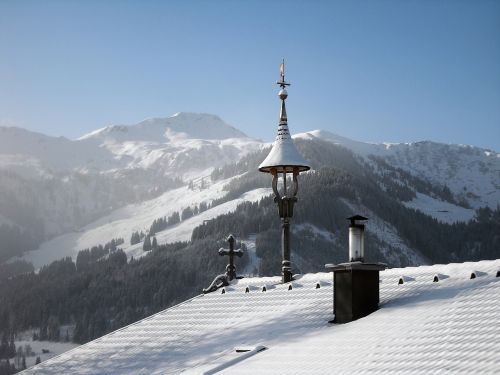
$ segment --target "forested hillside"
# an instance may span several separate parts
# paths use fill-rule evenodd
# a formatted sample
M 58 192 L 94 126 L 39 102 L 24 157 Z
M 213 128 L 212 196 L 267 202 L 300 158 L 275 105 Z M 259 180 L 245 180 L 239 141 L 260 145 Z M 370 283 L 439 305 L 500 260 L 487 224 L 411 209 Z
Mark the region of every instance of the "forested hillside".
M 241 203 L 234 211 L 206 221 L 192 230 L 191 241 L 152 245 L 156 235 L 180 222 L 240 196 L 249 190 L 270 185 L 271 176 L 257 172 L 257 166 L 269 150 L 263 150 L 240 159 L 238 163 L 215 169 L 211 176 L 213 182 L 235 176 L 224 188 L 227 194 L 189 212 L 176 212 L 171 217 L 155 218 L 150 224 L 148 233 L 131 232 L 129 238 L 113 240 L 107 245 L 81 251 L 75 259 L 67 258 L 52 263 L 36 273 L 25 263 L 5 264 L 2 272 L 10 276 L 0 278 L 0 333 L 7 341 L 17 333 L 29 329 L 34 331 L 37 339 L 63 340 L 59 328 L 62 324 L 74 326 L 70 340 L 83 343 L 198 294 L 219 274 L 223 272 L 227 259 L 217 256 L 217 249 L 227 244 L 223 241 L 230 232 L 239 240 L 255 238 L 259 276 L 279 275 L 281 266 L 280 223 L 272 196 L 265 196 L 258 201 Z M 455 205 L 467 205 L 454 196 L 445 185 L 437 185 L 390 165 L 378 158 L 363 158 L 340 146 L 316 139 L 296 141 L 301 152 L 311 164 L 312 170 L 299 176 L 299 194 L 292 221 L 292 259 L 295 273 L 324 272 L 324 263 L 347 261 L 347 217 L 357 213 L 368 217 L 365 243 L 367 260 L 387 262 L 389 266 L 404 266 L 425 263 L 445 263 L 498 258 L 500 254 L 500 208 L 482 208 L 476 211 L 476 220 L 446 224 L 404 205 L 420 192 Z M 119 247 L 125 242 L 146 242 L 146 237 L 151 242 L 140 259 L 129 259 Z M 237 269 L 241 270 L 249 260 L 247 255 L 237 261 Z
M 64 324 L 75 324 L 73 341 L 83 343 L 198 294 L 203 287 L 207 287 L 216 275 L 224 272 L 227 260 L 217 255 L 217 250 L 222 246 L 228 245 L 214 235 L 188 243 L 178 243 L 159 246 L 140 259 L 127 261 L 126 255 L 119 249 L 103 250 L 103 247 L 82 251 L 75 262 L 68 258 L 57 261 L 43 268 L 37 273 L 31 272 L 7 279 L 0 279 L 0 336 L 4 334 L 8 336 L 27 329 L 33 329 L 38 340 L 63 340 L 59 333 L 59 327 Z M 247 257 L 238 258 L 238 267 L 243 267 L 247 261 Z
M 347 256 L 347 226 L 346 217 L 359 213 L 371 219 L 367 223 L 367 256 L 372 260 L 384 261 L 393 266 L 413 265 L 424 262 L 433 263 L 442 263 L 495 258 L 500 255 L 500 218 L 499 209 L 482 208 L 477 211 L 477 219 L 466 223 L 460 222 L 452 224 L 443 223 L 414 209 L 406 207 L 403 203 L 414 198 L 417 192 L 424 193 L 454 204 L 461 205 L 445 186 L 434 185 L 403 170 L 390 166 L 381 159 L 365 160 L 342 147 L 317 140 L 296 142 L 301 152 L 311 163 L 312 171 L 299 176 L 299 194 L 292 223 L 294 239 L 292 243 L 293 254 L 297 256 L 296 263 L 303 265 L 301 272 L 320 271 L 323 264 L 327 262 L 345 260 Z M 272 249 L 279 248 L 279 222 L 275 205 L 270 197 L 258 203 L 240 205 L 236 211 L 220 217 L 193 230 L 193 239 L 201 238 L 210 233 L 234 232 L 244 237 L 249 233 L 261 233 L 258 237 L 257 250 L 261 247 Z M 254 188 L 270 182 L 270 176 L 262 182 L 262 174 L 256 171 L 257 161 L 245 158 L 238 164 L 217 170 L 216 175 L 223 175 L 229 171 L 236 174 L 246 170 L 251 171 L 232 183 L 239 190 Z M 261 268 L 278 274 L 279 252 L 274 249 L 275 257 L 268 251 L 262 259 Z M 333 235 L 334 241 L 313 234 L 308 224 Z M 398 236 L 399 246 L 390 237 L 394 235 Z M 275 267 L 265 266 L 273 258 Z M 383 229 L 376 228 L 383 222 Z M 274 245 L 264 244 L 271 240 Z

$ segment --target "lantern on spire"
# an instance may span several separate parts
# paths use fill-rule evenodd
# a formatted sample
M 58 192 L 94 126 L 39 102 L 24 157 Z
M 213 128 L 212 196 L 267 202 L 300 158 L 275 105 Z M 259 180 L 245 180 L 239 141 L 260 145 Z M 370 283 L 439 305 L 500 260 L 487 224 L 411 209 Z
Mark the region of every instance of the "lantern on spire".
M 280 80 L 276 82 L 281 88 L 278 94 L 281 101 L 280 117 L 277 135 L 270 152 L 266 158 L 259 166 L 259 171 L 269 173 L 273 176 L 272 186 L 275 197 L 274 199 L 278 206 L 279 215 L 282 221 L 282 278 L 283 282 L 288 282 L 292 280 L 292 275 L 290 257 L 290 246 L 289 241 L 290 219 L 293 215 L 293 209 L 294 205 L 297 200 L 298 184 L 298 177 L 299 173 L 310 169 L 308 163 L 300 154 L 296 148 L 291 137 L 288 126 L 285 101 L 288 96 L 286 86 L 291 85 L 285 81 L 284 60 L 280 66 Z M 292 185 L 291 189 L 287 189 L 287 176 L 289 173 L 292 177 Z M 278 179 L 282 175 L 282 193 L 278 188 Z

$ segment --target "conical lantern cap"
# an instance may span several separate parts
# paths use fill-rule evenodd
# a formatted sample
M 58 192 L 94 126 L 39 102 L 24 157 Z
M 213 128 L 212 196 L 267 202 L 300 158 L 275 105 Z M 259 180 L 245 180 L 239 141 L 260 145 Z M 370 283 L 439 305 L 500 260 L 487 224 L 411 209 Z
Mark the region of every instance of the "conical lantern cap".
M 285 172 L 292 172 L 297 168 L 299 173 L 310 169 L 310 167 L 305 159 L 300 154 L 296 148 L 289 132 L 286 122 L 284 125 L 280 124 L 278 128 L 278 134 L 270 152 L 264 161 L 259 166 L 259 171 L 264 172 L 271 173 L 273 169 L 278 173 Z
M 282 88 L 278 95 L 281 100 L 280 122 L 279 123 L 277 135 L 270 152 L 264 161 L 259 166 L 259 171 L 269 173 L 293 172 L 294 170 L 301 172 L 309 170 L 310 168 L 307 162 L 300 154 L 296 148 L 290 134 L 287 122 L 287 117 L 285 103 L 288 94 L 284 86 L 290 85 L 284 81 L 284 64 L 282 64 L 280 68 L 281 74 L 281 80 L 277 82 Z

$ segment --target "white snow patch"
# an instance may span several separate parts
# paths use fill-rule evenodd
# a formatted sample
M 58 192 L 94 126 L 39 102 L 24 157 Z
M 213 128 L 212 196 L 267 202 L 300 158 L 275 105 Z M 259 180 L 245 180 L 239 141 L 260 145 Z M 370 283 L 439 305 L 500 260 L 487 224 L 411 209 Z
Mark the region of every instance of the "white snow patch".
M 336 242 L 337 239 L 333 233 L 327 230 L 319 228 L 313 224 L 307 223 L 296 224 L 295 229 L 298 233 L 299 232 L 304 230 L 312 232 L 315 236 L 322 237 L 326 240 L 332 242 Z
M 418 196 L 409 202 L 402 202 L 406 207 L 418 210 L 425 214 L 434 218 L 441 222 L 451 224 L 457 222 L 467 222 L 474 218 L 475 212 L 473 209 L 469 209 L 455 205 L 451 203 L 440 200 L 421 193 L 416 193 Z
M 41 362 L 45 361 L 49 359 L 79 346 L 80 345 L 70 342 L 57 342 L 32 340 L 32 334 L 30 331 L 26 331 L 19 335 L 19 339 L 15 339 L 16 350 L 23 346 L 23 352 L 26 345 L 30 346 L 33 354 L 26 356 L 26 362 L 27 368 L 35 365 L 37 357 L 40 357 Z M 20 369 L 20 363 L 15 366 Z M 49 352 L 45 353 L 44 354 L 44 350 Z
M 136 231 L 147 233 L 154 220 L 177 212 L 181 213 L 183 209 L 197 205 L 203 202 L 208 203 L 225 195 L 224 186 L 236 176 L 229 179 L 219 181 L 202 190 L 190 190 L 187 186 L 169 191 L 154 199 L 135 204 L 131 204 L 116 210 L 110 214 L 93 222 L 77 232 L 68 233 L 54 238 L 44 243 L 36 250 L 25 253 L 23 259 L 32 262 L 36 269 L 55 260 L 68 256 L 75 257 L 80 250 L 108 242 L 115 238 L 123 238 L 125 243 L 119 246 L 130 256 L 138 257 L 143 255 L 142 244 L 130 245 L 131 234 Z M 190 240 L 193 228 L 217 216 L 233 211 L 240 202 L 258 200 L 263 196 L 271 194 L 271 189 L 256 189 L 242 195 L 241 197 L 214 207 L 163 231 L 157 233 L 156 237 L 159 244 Z
M 244 202 L 252 202 L 260 200 L 263 197 L 272 194 L 272 189 L 268 188 L 259 188 L 247 192 L 243 194 L 238 198 L 214 207 L 188 219 L 171 228 L 169 228 L 156 234 L 156 237 L 159 244 L 166 243 L 170 243 L 178 241 L 187 241 L 191 239 L 191 235 L 194 228 L 204 223 L 204 221 L 213 219 L 221 215 L 234 211 L 238 205 Z

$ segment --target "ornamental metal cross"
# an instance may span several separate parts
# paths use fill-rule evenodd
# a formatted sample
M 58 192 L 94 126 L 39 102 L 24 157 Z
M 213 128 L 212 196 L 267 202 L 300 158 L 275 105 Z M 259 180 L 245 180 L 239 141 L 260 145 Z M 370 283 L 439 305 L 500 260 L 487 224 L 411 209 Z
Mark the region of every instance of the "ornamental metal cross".
M 235 240 L 233 235 L 229 235 L 227 239 L 229 243 L 229 249 L 220 248 L 218 252 L 220 256 L 229 256 L 229 263 L 226 267 L 226 275 L 229 280 L 230 281 L 236 278 L 236 269 L 234 265 L 234 256 L 243 257 L 243 250 L 239 249 L 234 250 L 234 246 Z

